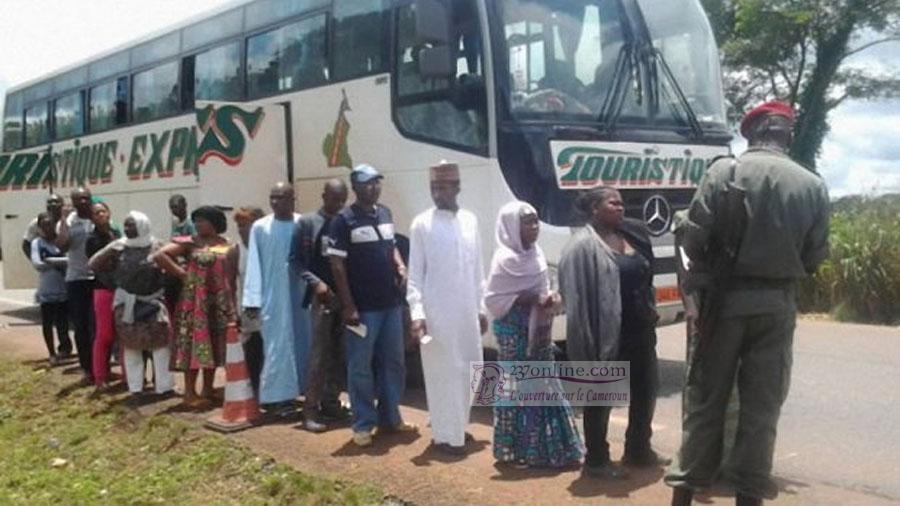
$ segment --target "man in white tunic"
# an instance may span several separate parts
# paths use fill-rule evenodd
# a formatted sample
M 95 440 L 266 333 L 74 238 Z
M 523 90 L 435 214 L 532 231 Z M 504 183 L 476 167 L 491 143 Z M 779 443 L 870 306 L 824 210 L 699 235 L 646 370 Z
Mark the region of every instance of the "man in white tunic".
M 465 454 L 466 427 L 469 423 L 470 405 L 469 363 L 482 360 L 482 334 L 487 330 L 487 320 L 482 304 L 483 265 L 477 219 L 473 213 L 458 207 L 457 198 L 460 192 L 459 166 L 443 162 L 431 169 L 431 193 L 435 206 L 416 217 L 411 226 L 409 273 L 407 295 L 412 317 L 412 332 L 421 342 L 421 355 L 434 445 L 440 450 L 452 454 Z

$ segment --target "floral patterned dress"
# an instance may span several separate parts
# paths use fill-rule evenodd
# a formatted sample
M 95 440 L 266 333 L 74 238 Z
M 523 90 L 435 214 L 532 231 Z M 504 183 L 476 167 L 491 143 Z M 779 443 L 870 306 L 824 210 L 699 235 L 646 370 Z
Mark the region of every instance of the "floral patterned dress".
M 584 446 L 575 423 L 570 405 L 560 406 L 507 406 L 494 408 L 494 431 L 493 454 L 498 461 L 525 464 L 534 467 L 562 467 L 578 463 L 584 454 Z M 553 361 L 552 350 L 549 346 L 534 351 L 532 356 L 528 356 L 528 333 L 529 309 L 516 304 L 506 316 L 493 322 L 493 329 L 499 345 L 498 359 L 502 361 L 515 361 L 528 360 Z
M 200 246 L 195 238 L 185 237 L 173 239 L 179 243 L 192 245 L 186 268 L 187 276 L 183 284 L 181 295 L 176 307 L 176 319 L 173 348 L 173 369 L 181 371 L 192 369 L 211 369 L 225 365 L 226 329 L 228 323 L 235 320 L 235 313 L 231 299 L 229 283 L 225 268 L 227 253 L 230 246 L 226 241 L 215 245 Z

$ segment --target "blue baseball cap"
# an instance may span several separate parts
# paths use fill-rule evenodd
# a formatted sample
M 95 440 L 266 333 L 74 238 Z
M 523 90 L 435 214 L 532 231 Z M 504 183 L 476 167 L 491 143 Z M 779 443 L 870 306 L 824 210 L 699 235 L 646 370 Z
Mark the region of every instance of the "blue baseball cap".
M 362 164 L 355 167 L 352 171 L 350 176 L 352 183 L 366 183 L 383 178 L 383 176 L 373 167 L 367 164 Z

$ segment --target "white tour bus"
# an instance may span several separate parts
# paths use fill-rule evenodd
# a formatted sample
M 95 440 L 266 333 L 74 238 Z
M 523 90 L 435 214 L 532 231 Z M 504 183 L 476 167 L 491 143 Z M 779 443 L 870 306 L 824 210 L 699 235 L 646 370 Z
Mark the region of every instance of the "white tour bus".
M 51 190 L 65 196 L 80 184 L 107 200 L 119 221 L 130 208 L 148 213 L 160 238 L 169 237 L 168 196 L 183 193 L 191 208 L 205 203 L 230 208 L 251 204 L 268 209 L 268 190 L 275 181 L 290 180 L 297 189 L 299 211 L 316 210 L 323 182 L 364 161 L 386 174 L 382 202 L 392 209 L 399 231 L 407 230 L 413 216 L 430 206 L 427 167 L 442 159 L 458 162 L 463 172 L 461 203 L 479 216 L 487 263 L 492 252 L 495 216 L 500 206 L 514 197 L 534 204 L 543 220 L 542 245 L 553 264 L 577 219 L 572 208 L 577 191 L 605 184 L 621 188 L 629 215 L 646 220 L 655 238 L 657 295 L 664 320 L 673 320 L 682 308 L 677 293 L 670 226 L 673 212 L 686 206 L 709 160 L 728 151 L 730 136 L 726 124 L 717 50 L 710 27 L 698 0 L 256 0 L 239 2 L 7 91 L 0 162 L 0 208 L 4 277 L 7 288 L 34 286 L 35 276 L 20 250 L 23 232 Z

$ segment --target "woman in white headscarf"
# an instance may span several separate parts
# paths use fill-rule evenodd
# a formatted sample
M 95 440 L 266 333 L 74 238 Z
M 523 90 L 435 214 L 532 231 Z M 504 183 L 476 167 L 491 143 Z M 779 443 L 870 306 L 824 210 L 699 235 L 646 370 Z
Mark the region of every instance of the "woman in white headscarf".
M 548 362 L 553 360 L 550 330 L 554 309 L 561 303 L 559 295 L 550 291 L 547 264 L 542 251 L 536 243 L 541 225 L 536 210 L 527 203 L 515 201 L 502 206 L 498 217 L 496 233 L 497 247 L 493 259 L 485 293 L 485 304 L 494 319 L 493 328 L 499 347 L 498 360 L 503 361 L 522 361 L 527 360 Z M 494 457 L 501 462 L 534 467 L 561 467 L 579 463 L 584 453 L 584 448 L 577 430 L 571 408 L 567 403 L 553 406 L 498 406 L 494 408 Z
M 173 393 L 174 382 L 169 370 L 170 354 L 169 348 L 170 322 L 164 301 L 163 274 L 150 257 L 162 246 L 151 234 L 151 223 L 145 214 L 131 210 L 123 224 L 125 237 L 111 243 L 91 258 L 90 265 L 94 271 L 111 271 L 116 284 L 114 309 L 117 338 L 123 350 L 123 365 L 129 390 L 133 394 L 143 393 L 144 373 L 143 351 L 149 351 L 153 354 L 156 394 L 169 395 Z

